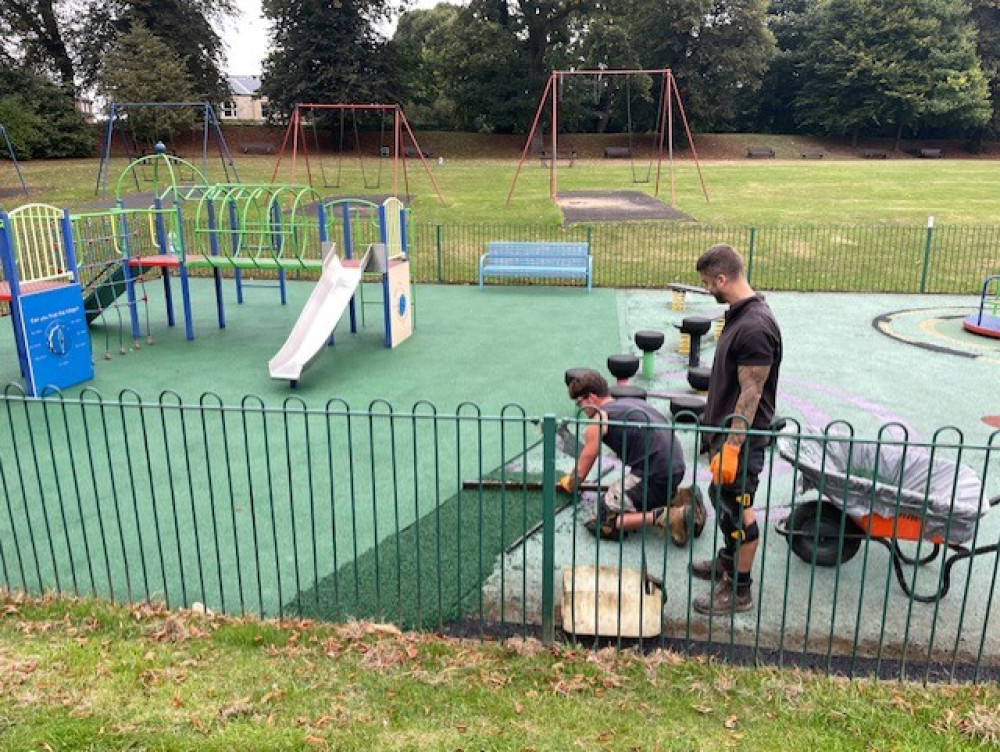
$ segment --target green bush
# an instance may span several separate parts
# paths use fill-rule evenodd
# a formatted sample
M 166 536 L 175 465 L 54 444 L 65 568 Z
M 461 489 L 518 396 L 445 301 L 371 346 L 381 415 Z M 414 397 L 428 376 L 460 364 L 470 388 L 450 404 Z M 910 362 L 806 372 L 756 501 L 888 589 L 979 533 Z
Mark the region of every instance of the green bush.
M 92 128 L 75 108 L 73 94 L 65 89 L 25 70 L 9 69 L 0 72 L 0 122 L 5 126 L 18 159 L 80 157 L 93 156 L 95 142 Z

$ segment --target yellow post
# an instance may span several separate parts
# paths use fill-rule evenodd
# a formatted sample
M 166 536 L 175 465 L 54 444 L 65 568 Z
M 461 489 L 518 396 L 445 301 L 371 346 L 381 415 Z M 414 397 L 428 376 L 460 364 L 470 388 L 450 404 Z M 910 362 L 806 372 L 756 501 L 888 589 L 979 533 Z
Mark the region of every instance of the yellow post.
M 685 310 L 685 295 L 684 291 L 672 290 L 671 310 L 676 311 L 681 311 Z

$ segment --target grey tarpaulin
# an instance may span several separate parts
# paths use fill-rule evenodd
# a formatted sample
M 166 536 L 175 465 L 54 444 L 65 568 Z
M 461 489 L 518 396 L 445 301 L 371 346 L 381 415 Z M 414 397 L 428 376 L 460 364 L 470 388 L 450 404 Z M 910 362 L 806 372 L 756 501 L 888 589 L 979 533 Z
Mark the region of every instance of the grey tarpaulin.
M 977 518 L 987 511 L 980 478 L 974 471 L 940 455 L 934 456 L 928 448 L 911 445 L 881 444 L 851 440 L 848 436 L 828 433 L 822 438 L 808 438 L 808 435 L 822 435 L 822 429 L 804 427 L 805 438 L 798 439 L 796 434 L 784 434 L 778 437 L 779 454 L 799 469 L 799 486 L 803 492 L 814 489 L 855 517 L 874 513 L 891 519 L 900 516 L 911 516 L 922 520 L 924 538 L 945 538 L 950 544 L 963 543 L 973 538 Z

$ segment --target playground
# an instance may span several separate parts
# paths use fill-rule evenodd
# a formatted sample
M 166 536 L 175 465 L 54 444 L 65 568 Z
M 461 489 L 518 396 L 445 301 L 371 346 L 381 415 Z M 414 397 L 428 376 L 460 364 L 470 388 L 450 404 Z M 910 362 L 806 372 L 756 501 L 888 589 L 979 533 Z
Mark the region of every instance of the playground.
M 540 535 L 523 536 L 541 517 L 541 493 L 462 490 L 463 481 L 484 477 L 540 477 L 539 432 L 523 416 L 573 416 L 562 378 L 567 367 L 604 367 L 608 354 L 636 351 L 632 338 L 636 330 L 658 328 L 666 334 L 651 380 L 634 382 L 655 392 L 688 393 L 686 356 L 677 352 L 679 334 L 669 292 L 548 287 L 419 285 L 415 291 L 415 336 L 399 349 L 385 349 L 379 325 L 370 323 L 352 335 L 346 320 L 295 391 L 267 374 L 267 362 L 281 344 L 317 283 L 290 280 L 285 306 L 271 290 L 254 290 L 243 304 L 227 307 L 227 327 L 217 328 L 214 281 L 196 278 L 190 282 L 195 340 L 151 314 L 152 342 L 96 359 L 95 380 L 64 392 L 70 405 L 8 402 L 4 425 L 18 449 L 4 461 L 9 494 L 33 456 L 23 436 L 25 418 L 36 446 L 53 446 L 52 473 L 40 488 L 43 506 L 10 511 L 16 540 L 37 542 L 33 558 L 4 553 L 9 579 L 34 588 L 59 576 L 63 586 L 103 595 L 164 599 L 177 607 L 200 601 L 214 609 L 321 616 L 374 615 L 425 628 L 467 618 L 537 624 L 541 576 Z M 971 447 L 988 445 L 1000 419 L 1000 406 L 977 386 L 989 382 L 1000 358 L 998 342 L 963 331 L 961 320 L 977 305 L 974 297 L 776 293 L 768 296 L 782 324 L 788 356 L 782 375 L 780 413 L 807 426 L 845 420 L 859 436 L 872 437 L 887 423 L 905 427 L 911 441 L 963 441 Z M 973 633 L 986 622 L 995 562 L 983 556 L 969 578 L 960 566 L 947 599 L 964 607 L 907 611 L 905 596 L 888 583 L 889 562 L 873 554 L 867 564 L 870 593 L 858 594 L 860 566 L 816 573 L 816 582 L 770 526 L 787 516 L 792 490 L 789 467 L 779 461 L 769 482 L 765 565 L 775 578 L 763 577 L 763 599 L 780 605 L 784 582 L 790 589 L 784 608 L 763 609 L 736 620 L 737 639 L 800 647 L 803 639 L 841 640 L 856 637 L 865 647 L 910 625 L 912 638 L 934 639 L 937 651 L 956 643 L 960 622 Z M 597 545 L 572 507 L 557 514 L 556 567 L 598 561 L 660 573 L 685 586 L 669 592 L 665 616 L 673 635 L 706 635 L 708 626 L 687 612 L 686 561 L 712 550 L 712 536 L 700 538 L 691 550 L 678 550 L 651 531 L 617 546 Z M 84 507 L 75 510 L 55 468 L 78 464 Z M 19 381 L 8 316 L 0 342 L 4 382 Z M 868 619 L 841 618 L 827 635 L 831 592 Z M 99 355 L 116 333 L 100 323 L 90 328 L 93 352 Z M 979 540 L 996 540 L 1000 532 L 995 514 L 984 517 Z M 148 285 L 150 312 L 163 311 L 162 286 Z M 64 497 L 71 511 L 67 536 L 56 533 Z M 728 625 L 717 619 L 710 637 L 728 641 Z M 969 448 L 965 461 L 982 472 L 982 453 Z M 84 566 L 84 543 L 105 569 Z M 695 434 L 681 433 L 691 467 Z M 692 302 L 686 314 L 704 312 L 711 304 Z M 989 494 L 996 494 L 996 470 L 985 479 Z M 989 657 L 1000 653 L 991 636 L 983 647 Z M 546 337 L 524 336 L 545 321 Z M 224 294 L 235 299 L 235 283 L 227 279 Z M 116 424 L 133 439 L 114 440 Z M 480 416 L 506 416 L 508 423 L 479 420 Z M 101 470 L 117 467 L 117 478 L 102 477 Z M 875 324 L 892 313 L 888 330 Z M 86 455 L 88 441 L 103 456 Z M 712 357 L 711 336 L 701 357 Z M 670 401 L 651 398 L 666 412 Z M 563 470 L 573 459 L 556 459 Z
M 718 316 L 711 298 L 691 294 L 685 315 L 665 286 L 647 290 L 555 285 L 536 266 L 534 284 L 413 285 L 413 265 L 427 262 L 427 249 L 413 244 L 408 206 L 398 201 L 344 200 L 305 183 L 211 182 L 197 165 L 161 151 L 136 158 L 118 175 L 111 204 L 80 211 L 25 205 L 3 215 L 4 290 L 13 314 L 0 321 L 0 377 L 5 385 L 2 476 L 7 507 L 0 511 L 0 563 L 7 586 L 36 591 L 50 589 L 243 613 L 389 618 L 407 626 L 432 627 L 465 622 L 543 624 L 542 492 L 467 487 L 481 479 L 539 481 L 545 474 L 540 416 L 574 417 L 563 383 L 565 370 L 586 365 L 607 372 L 608 356 L 636 352 L 636 331 L 663 331 L 665 342 L 636 381 L 666 413 L 677 395 L 694 396 L 679 330 L 686 315 Z M 1000 340 L 986 331 L 996 316 L 997 283 L 988 277 L 979 296 L 777 292 L 768 295 L 786 338 L 778 412 L 807 434 L 834 423 L 861 438 L 936 445 L 975 468 L 986 498 L 998 494 L 995 452 L 1000 406 L 982 386 L 994 380 Z M 799 562 L 772 526 L 787 518 L 796 493 L 789 463 L 777 457 L 767 477 L 761 601 L 776 604 L 736 619 L 704 624 L 691 614 L 686 563 L 716 545 L 708 535 L 679 552 L 651 531 L 617 546 L 597 545 L 582 526 L 584 507 L 561 507 L 555 522 L 555 582 L 576 563 L 601 563 L 650 572 L 669 584 L 663 619 L 669 638 L 697 637 L 830 654 L 835 644 L 867 652 L 887 641 L 894 656 L 914 639 L 930 661 L 948 654 L 1000 656 L 1000 646 L 987 629 L 997 569 L 995 555 L 955 569 L 950 593 L 929 606 L 908 601 L 895 587 L 887 555 L 829 571 Z M 697 426 L 678 425 L 693 480 L 707 480 L 695 454 Z M 997 541 L 1000 526 L 996 514 L 984 515 L 976 541 Z M 696 349 L 705 364 L 712 358 L 714 338 L 708 333 Z M 933 588 L 936 565 L 917 578 L 921 593 Z M 556 455 L 557 469 L 571 467 L 572 457 Z

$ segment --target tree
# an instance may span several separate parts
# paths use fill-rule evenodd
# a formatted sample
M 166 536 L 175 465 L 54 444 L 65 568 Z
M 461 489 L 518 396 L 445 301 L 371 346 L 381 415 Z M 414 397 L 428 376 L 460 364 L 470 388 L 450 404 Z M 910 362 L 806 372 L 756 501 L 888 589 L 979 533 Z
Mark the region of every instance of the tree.
M 895 130 L 897 148 L 905 128 L 915 132 L 925 126 L 963 131 L 984 126 L 990 116 L 987 82 L 976 53 L 974 31 L 970 22 L 968 6 L 961 0 L 824 0 L 810 14 L 809 34 L 801 66 L 802 88 L 794 106 L 800 126 L 834 134 L 851 134 L 855 142 L 860 132 Z
M 19 52 L 21 63 L 30 70 L 45 74 L 54 73 L 65 87 L 75 88 L 75 68 L 64 37 L 64 24 L 60 22 L 55 0 L 3 0 L 3 11 L 0 15 L 0 33 L 11 40 Z
M 986 135 L 1000 136 L 1000 0 L 973 0 L 971 17 L 977 30 L 977 48 L 983 70 L 987 78 L 992 109 L 992 118 L 984 132 L 977 134 L 977 141 Z
M 755 110 L 762 77 L 774 52 L 774 40 L 766 24 L 767 0 L 683 0 L 667 3 L 656 0 L 632 0 L 629 15 L 633 42 L 646 68 L 670 67 L 676 77 L 689 118 L 697 129 L 711 131 L 732 130 Z
M 63 85 L 73 88 L 95 86 L 104 65 L 103 56 L 119 36 L 128 32 L 135 21 L 141 22 L 185 60 L 189 76 L 195 82 L 197 98 L 218 102 L 228 97 L 228 89 L 222 74 L 223 42 L 211 23 L 224 20 L 235 12 L 234 0 L 53 0 L 3 0 L 0 16 L 0 33 L 8 42 L 18 63 L 39 74 L 55 76 Z
M 19 158 L 33 158 L 87 157 L 93 153 L 95 142 L 93 130 L 75 108 L 72 91 L 24 68 L 4 67 L 0 73 L 0 120 L 6 128 Z
M 432 112 L 447 122 L 448 127 L 479 132 L 523 132 L 529 124 L 530 113 L 538 94 L 529 84 L 527 67 L 516 25 L 503 23 L 504 15 L 495 7 L 485 14 L 478 8 L 440 5 L 433 9 L 403 14 L 390 48 L 400 68 L 409 71 L 400 83 L 408 113 L 413 102 L 415 120 Z
M 211 22 L 219 22 L 235 14 L 234 0 L 108 0 L 104 2 L 91 2 L 74 33 L 74 42 L 80 57 L 79 73 L 86 84 L 93 85 L 105 74 L 108 63 L 104 58 L 105 52 L 114 46 L 118 38 L 129 33 L 138 24 L 157 37 L 183 64 L 194 101 L 220 102 L 229 98 L 229 90 L 223 72 L 224 44 Z
M 376 30 L 376 25 L 388 19 L 392 8 L 390 0 L 263 0 L 263 13 L 273 22 L 273 49 L 265 60 L 262 91 L 275 110 L 289 112 L 296 103 L 357 103 L 395 100 L 383 37 Z
M 794 102 L 801 88 L 800 71 L 804 55 L 804 42 L 808 30 L 807 9 L 816 0 L 772 0 L 768 18 L 768 25 L 774 36 L 777 50 L 763 77 L 755 122 L 755 129 L 779 133 L 794 133 L 798 126 L 794 116 Z
M 162 103 L 199 101 L 195 98 L 194 85 L 180 56 L 138 21 L 129 32 L 122 36 L 108 54 L 99 83 L 101 93 L 110 102 Z M 128 128 L 133 138 L 151 144 L 158 140 L 169 141 L 175 134 L 195 127 L 195 112 L 193 108 L 135 108 L 126 112 Z

